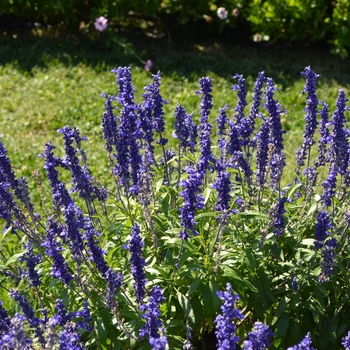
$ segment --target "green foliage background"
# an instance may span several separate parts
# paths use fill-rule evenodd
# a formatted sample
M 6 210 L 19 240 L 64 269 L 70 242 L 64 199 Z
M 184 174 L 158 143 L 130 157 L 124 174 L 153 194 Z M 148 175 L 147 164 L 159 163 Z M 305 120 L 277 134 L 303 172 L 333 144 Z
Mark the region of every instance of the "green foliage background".
M 331 52 L 342 57 L 347 57 L 350 44 L 349 28 L 350 24 L 350 0 L 344 0 L 329 1 L 323 0 L 274 0 L 270 1 L 260 0 L 211 0 L 191 0 L 151 0 L 147 1 L 131 0 L 87 0 L 83 1 L 73 0 L 52 1 L 38 0 L 2 0 L 0 16 L 41 22 L 47 24 L 57 24 L 61 26 L 73 25 L 78 26 L 81 21 L 91 22 L 97 17 L 103 15 L 109 19 L 110 24 L 135 23 L 142 18 L 144 26 L 151 24 L 160 30 L 167 31 L 171 27 L 197 22 L 207 23 L 208 32 L 217 33 L 222 32 L 224 27 L 236 28 L 244 35 L 252 39 L 255 34 L 260 34 L 262 40 L 273 42 L 280 40 L 291 42 L 321 42 L 329 44 L 331 48 Z M 225 7 L 228 12 L 228 18 L 222 21 L 218 17 L 216 12 L 219 7 Z

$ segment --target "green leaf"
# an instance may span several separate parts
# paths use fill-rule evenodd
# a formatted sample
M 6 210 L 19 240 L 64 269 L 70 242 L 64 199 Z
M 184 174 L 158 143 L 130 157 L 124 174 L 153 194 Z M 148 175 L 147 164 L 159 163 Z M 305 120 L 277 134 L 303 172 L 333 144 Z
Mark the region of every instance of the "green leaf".
M 222 270 L 224 270 L 223 276 L 225 276 L 229 277 L 229 279 L 235 280 L 243 289 L 247 289 L 252 292 L 257 293 L 258 291 L 259 290 L 248 281 L 239 276 L 235 270 L 231 268 L 227 267 L 226 267 Z
M 197 279 L 196 277 L 190 285 L 190 287 L 188 293 L 190 295 L 196 290 L 199 285 L 201 281 L 200 278 L 197 277 Z
M 288 328 L 289 322 L 289 317 L 287 314 L 283 314 L 280 319 L 277 321 L 275 331 L 275 336 L 278 338 L 284 338 L 285 335 Z
M 207 318 L 213 317 L 213 298 L 212 291 L 208 283 L 207 285 L 204 285 L 203 292 L 204 310 L 204 317 Z
M 250 220 L 248 219 L 264 220 L 268 221 L 269 219 L 269 215 L 259 212 L 249 211 L 247 211 L 242 213 L 236 214 L 244 219 Z
M 185 314 L 188 318 L 188 316 L 191 310 L 192 309 L 191 304 L 188 298 L 184 295 L 177 291 L 177 295 L 179 303 Z
M 13 263 L 18 261 L 19 258 L 23 256 L 23 255 L 27 253 L 27 250 L 23 251 L 23 252 L 12 255 L 6 263 L 5 266 L 7 266 Z
M 245 261 L 248 269 L 254 271 L 255 271 L 256 268 L 255 259 L 250 249 L 246 248 L 247 249 L 244 249 L 246 256 Z

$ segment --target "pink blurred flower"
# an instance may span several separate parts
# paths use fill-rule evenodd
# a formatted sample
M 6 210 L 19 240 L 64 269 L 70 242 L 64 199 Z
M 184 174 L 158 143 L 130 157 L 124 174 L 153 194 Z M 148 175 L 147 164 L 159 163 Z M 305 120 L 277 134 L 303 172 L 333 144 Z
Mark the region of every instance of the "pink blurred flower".
M 153 67 L 153 62 L 151 60 L 147 60 L 147 61 L 144 67 L 147 72 L 149 72 Z
M 221 20 L 225 20 L 228 16 L 228 11 L 223 7 L 219 7 L 217 10 L 217 14 L 218 16 Z
M 95 29 L 101 32 L 105 30 L 108 26 L 108 19 L 103 16 L 100 16 L 98 19 L 97 17 L 94 23 Z

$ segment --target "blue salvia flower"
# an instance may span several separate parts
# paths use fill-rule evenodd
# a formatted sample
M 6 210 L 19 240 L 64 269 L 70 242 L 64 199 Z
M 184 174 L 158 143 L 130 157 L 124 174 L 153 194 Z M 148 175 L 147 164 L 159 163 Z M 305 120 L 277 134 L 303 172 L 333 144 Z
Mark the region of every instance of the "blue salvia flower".
M 46 144 L 46 148 L 44 154 L 38 155 L 45 158 L 45 164 L 43 168 L 46 170 L 47 175 L 50 185 L 52 193 L 53 201 L 54 205 L 58 208 L 62 206 L 67 206 L 73 202 L 64 184 L 59 180 L 58 176 L 58 172 L 56 168 L 58 165 L 62 165 L 62 163 L 59 159 L 55 157 L 53 151 L 56 148 L 50 142 Z
M 101 94 L 101 96 L 106 98 L 105 105 L 105 111 L 102 117 L 101 126 L 103 137 L 105 141 L 105 148 L 110 155 L 116 147 L 118 130 L 117 132 L 117 124 L 118 120 L 113 111 L 117 108 L 112 105 L 113 100 L 116 100 L 117 97 L 104 94 Z
M 164 112 L 163 105 L 169 102 L 163 98 L 160 94 L 160 90 L 159 88 L 161 84 L 161 74 L 159 71 L 156 75 L 152 74 L 153 81 L 152 84 L 145 87 L 146 92 L 144 95 L 148 100 L 149 98 L 149 103 L 152 109 L 152 114 L 153 130 L 160 135 L 160 139 L 156 142 L 162 146 L 166 145 L 168 141 L 166 138 L 163 138 L 162 133 L 164 133 L 165 128 L 164 117 Z
M 13 227 L 17 227 L 17 223 L 13 220 L 13 216 L 20 221 L 24 217 L 22 212 L 15 201 L 13 196 L 10 190 L 11 186 L 8 182 L 5 182 L 3 177 L 0 171 L 0 218 L 5 219 L 9 227 L 11 224 Z
M 0 335 L 8 332 L 11 322 L 11 320 L 7 312 L 3 307 L 4 303 L 1 301 L 0 302 Z
M 337 180 L 337 171 L 338 169 L 334 164 L 330 167 L 328 175 L 326 179 L 323 183 L 322 186 L 324 189 L 324 191 L 321 197 L 325 206 L 331 206 L 333 197 L 334 197 L 336 192 L 335 191 Z
M 99 247 L 94 238 L 100 235 L 100 233 L 94 229 L 92 222 L 86 218 L 84 225 L 86 244 L 88 248 L 88 251 L 90 255 L 90 258 L 94 263 L 96 267 L 103 277 L 106 277 L 106 274 L 109 269 L 109 267 L 104 257 L 106 253 L 101 247 Z
M 218 194 L 218 200 L 215 209 L 223 213 L 228 211 L 230 207 L 230 203 L 231 195 L 230 197 L 231 185 L 230 174 L 226 171 L 225 167 L 220 163 L 218 162 L 216 167 L 217 169 L 217 176 L 216 180 L 213 185 L 213 189 L 214 188 L 217 190 Z
M 24 245 L 28 252 L 23 255 L 23 256 L 19 258 L 19 261 L 25 261 L 27 266 L 28 272 L 25 272 L 25 275 L 28 275 L 28 279 L 31 286 L 38 286 L 41 284 L 39 275 L 35 268 L 41 261 L 41 259 L 40 255 L 34 255 L 32 246 L 31 245 L 29 241 L 28 243 Z
M 131 177 L 133 181 L 133 191 L 137 193 L 137 175 L 141 158 L 139 155 L 139 146 L 137 141 L 142 135 L 140 127 L 140 122 L 137 116 L 139 108 L 134 101 L 134 88 L 131 81 L 131 77 L 130 68 L 125 67 L 125 68 L 120 67 L 117 69 L 113 69 L 112 72 L 116 73 L 116 78 L 119 89 L 117 98 L 118 102 L 123 106 L 120 115 L 120 122 L 118 127 L 116 151 L 117 149 L 117 162 L 115 166 L 115 172 L 119 177 L 121 183 L 127 191 L 129 191 Z
M 8 350 L 17 349 L 24 350 L 28 350 L 32 349 L 32 342 L 25 333 L 24 328 L 24 324 L 26 320 L 25 316 L 19 314 L 15 314 L 15 316 L 11 319 L 11 323 L 7 332 L 1 337 L 0 342 L 0 348 L 5 350 L 10 349 Z
M 89 332 L 92 332 L 93 330 L 92 320 L 89 308 L 89 304 L 86 300 L 83 302 L 83 306 L 82 310 L 78 310 L 75 315 L 76 317 L 80 317 L 84 320 L 78 322 L 77 324 L 77 328 L 80 329 L 84 329 Z
M 159 338 L 155 338 L 151 337 L 149 339 L 149 343 L 152 347 L 152 350 L 166 350 L 167 346 L 168 346 L 168 342 L 167 337 L 163 336 Z
M 331 137 L 330 132 L 328 126 L 328 122 L 329 116 L 328 109 L 329 107 L 327 103 L 323 102 L 321 102 L 322 106 L 320 113 L 321 118 L 320 123 L 320 127 L 319 132 L 321 137 L 320 137 L 318 145 L 318 155 L 317 162 L 315 162 L 316 167 L 323 166 L 325 165 L 326 161 L 329 161 L 326 157 L 327 147 L 331 142 Z
M 89 171 L 86 167 L 82 167 L 79 163 L 79 159 L 77 156 L 77 150 L 73 147 L 73 142 L 76 142 L 79 148 L 81 140 L 86 140 L 86 137 L 81 137 L 78 129 L 74 127 L 72 130 L 68 125 L 58 130 L 58 132 L 63 134 L 65 149 L 66 156 L 63 162 L 70 171 L 73 179 L 72 183 L 74 186 L 71 191 L 74 192 L 78 192 L 80 197 L 88 201 L 91 201 L 95 198 L 104 201 L 106 200 L 106 190 L 98 188 L 92 184 L 92 178 Z
M 239 138 L 239 132 L 236 124 L 229 121 L 229 139 L 226 146 L 227 154 L 232 156 L 232 161 L 228 165 L 235 168 L 240 167 L 242 170 L 248 183 L 252 182 L 251 181 L 252 171 L 250 166 L 248 162 L 244 157 L 241 148 L 242 141 Z M 236 179 L 239 183 L 243 180 L 238 178 Z
M 10 184 L 16 196 L 25 206 L 30 213 L 34 212 L 33 211 L 33 205 L 30 200 L 28 186 L 27 181 L 24 177 L 16 178 L 9 159 L 7 156 L 7 151 L 2 142 L 0 142 L 0 171 L 4 177 L 6 182 Z
M 315 350 L 315 349 L 311 347 L 312 342 L 310 333 L 307 333 L 307 334 L 305 337 L 299 344 L 292 347 L 290 347 L 286 350 Z
M 85 222 L 84 221 L 84 217 L 82 212 L 80 208 L 73 203 L 63 208 L 64 221 L 66 226 L 61 236 L 65 236 L 68 241 L 69 246 L 73 256 L 78 262 L 83 252 L 84 246 L 83 240 L 84 238 L 81 231 L 84 227 Z
M 174 135 L 179 141 L 180 148 L 181 147 L 185 148 L 189 146 L 189 141 L 190 131 L 187 125 L 186 124 L 186 116 L 187 116 L 185 108 L 178 103 L 175 109 L 174 114 L 175 119 L 174 126 Z
M 195 152 L 195 148 L 197 144 L 198 130 L 198 129 L 193 120 L 193 116 L 194 112 L 193 112 L 189 114 L 186 114 L 185 123 L 189 131 L 189 138 L 188 145 L 189 147 L 191 152 L 193 153 Z
M 115 299 L 115 295 L 118 289 L 122 286 L 123 282 L 123 276 L 119 273 L 115 273 L 110 267 L 106 273 L 106 277 L 105 278 L 107 282 L 107 287 L 105 291 L 105 299 L 107 306 L 113 309 L 115 309 L 117 305 L 117 303 Z
M 163 328 L 162 323 L 159 317 L 161 313 L 159 309 L 160 305 L 165 299 L 162 293 L 162 289 L 157 285 L 152 288 L 151 295 L 148 300 L 148 303 L 140 306 L 140 310 L 142 311 L 142 318 L 146 319 L 146 324 L 140 330 L 140 337 L 155 338 L 160 338 L 159 330 Z
M 248 340 L 244 341 L 243 344 L 243 350 L 266 350 L 266 348 L 270 347 L 271 343 L 270 342 L 270 338 L 274 336 L 274 334 L 270 329 L 270 327 L 260 322 L 255 322 L 253 331 L 249 332 L 248 335 Z
M 192 336 L 192 328 L 188 325 L 188 321 L 187 320 L 186 327 L 186 339 L 183 344 L 183 350 L 193 350 L 193 346 L 191 342 Z
M 334 260 L 336 255 L 335 250 L 337 246 L 337 240 L 333 237 L 328 239 L 324 242 L 322 256 L 323 259 L 321 265 L 321 272 L 318 278 L 319 282 L 322 283 L 326 282 L 333 272 L 334 268 Z
M 216 119 L 217 125 L 217 129 L 218 129 L 217 133 L 219 136 L 218 145 L 220 149 L 221 155 L 221 162 L 224 162 L 224 157 L 226 149 L 226 142 L 225 138 L 226 132 L 226 127 L 229 123 L 229 120 L 226 113 L 228 107 L 227 103 L 224 107 L 219 109 L 219 114 L 217 118 Z
M 131 174 L 132 184 L 133 184 L 130 188 L 130 192 L 134 194 L 138 194 L 139 190 L 139 182 L 138 184 L 140 170 L 142 165 L 142 157 L 140 153 L 140 147 L 136 139 L 136 137 L 132 137 L 132 141 L 130 144 L 130 158 Z
M 59 333 L 59 341 L 60 347 L 59 345 L 59 350 L 82 350 L 86 348 L 83 344 L 79 343 L 81 337 L 79 333 L 73 328 L 75 327 L 66 327 L 64 330 Z
M 60 235 L 63 230 L 63 228 L 55 221 L 53 216 L 48 219 L 48 226 L 46 230 L 47 234 L 41 245 L 41 246 L 45 248 L 45 254 L 51 257 L 53 261 L 52 268 L 50 275 L 55 278 L 59 278 L 63 283 L 67 284 L 74 278 L 69 271 L 68 266 L 62 255 L 64 249 L 57 239 Z
M 135 223 L 131 230 L 131 238 L 129 244 L 127 248 L 129 249 L 131 256 L 131 271 L 134 279 L 134 283 L 133 285 L 134 289 L 134 293 L 137 301 L 140 305 L 142 303 L 145 296 L 145 286 L 147 281 L 144 267 L 146 266 L 146 262 L 142 255 L 142 250 L 144 243 L 140 235 L 140 227 Z
M 26 298 L 17 291 L 11 290 L 10 289 L 9 295 L 18 303 L 22 310 L 27 320 L 31 327 L 35 329 L 35 333 L 38 338 L 39 338 L 39 341 L 43 346 L 44 342 L 43 335 L 43 331 L 41 328 L 43 322 L 37 317 L 36 317 L 33 309 Z
M 262 123 L 258 132 L 253 140 L 257 142 L 256 165 L 256 170 L 255 174 L 257 182 L 260 188 L 264 186 L 266 181 L 267 170 L 268 164 L 268 158 L 270 138 L 269 137 L 269 119 L 264 119 L 263 123 Z
M 306 193 L 309 194 L 311 193 L 313 187 L 315 186 L 317 178 L 318 173 L 315 167 L 311 167 L 309 166 L 304 169 L 303 173 L 307 178 Z
M 265 107 L 269 113 L 270 133 L 270 138 L 271 152 L 270 169 L 271 185 L 274 189 L 279 186 L 282 175 L 283 169 L 285 165 L 285 156 L 283 152 L 284 147 L 283 144 L 283 132 L 281 122 L 281 110 L 280 105 L 274 98 L 274 91 L 277 90 L 272 79 L 267 77 L 267 84 L 265 98 Z
M 199 81 L 201 90 L 196 92 L 196 94 L 201 94 L 202 98 L 200 104 L 200 114 L 201 114 L 199 130 L 200 150 L 200 155 L 198 165 L 197 167 L 199 172 L 204 176 L 206 170 L 210 169 L 210 163 L 216 162 L 211 149 L 211 136 L 212 126 L 209 122 L 209 115 L 213 105 L 211 91 L 212 93 L 212 80 L 208 77 L 202 77 Z
M 114 68 L 111 72 L 116 74 L 116 82 L 118 86 L 118 93 L 117 100 L 120 104 L 125 105 L 132 105 L 134 102 L 134 94 L 135 90 L 132 84 L 131 80 L 131 76 L 130 67 L 120 67 L 116 68 Z
M 242 146 L 248 146 L 250 143 L 250 137 L 254 129 L 254 120 L 251 118 L 245 118 L 244 110 L 247 105 L 246 96 L 247 96 L 245 79 L 242 75 L 236 74 L 233 78 L 238 80 L 238 84 L 235 84 L 232 89 L 237 91 L 238 99 L 237 104 L 235 108 L 235 124 L 237 128 L 239 137 L 242 142 Z
M 231 283 L 227 283 L 225 291 L 217 291 L 217 294 L 220 299 L 224 301 L 224 303 L 220 308 L 222 313 L 217 316 L 214 321 L 216 324 L 216 329 L 215 333 L 217 338 L 217 350 L 236 350 L 236 344 L 239 340 L 239 336 L 235 335 L 236 330 L 236 326 L 232 319 L 243 319 L 244 316 L 239 309 L 235 308 L 235 302 L 240 299 L 238 295 L 232 293 L 232 288 L 230 284 Z
M 45 335 L 45 341 L 46 341 L 45 345 L 45 349 L 54 349 L 57 347 L 58 343 L 58 336 L 56 333 L 56 328 L 58 323 L 53 317 L 48 320 Z
M 187 166 L 185 170 L 188 174 L 188 179 L 180 181 L 179 185 L 184 189 L 180 194 L 183 198 L 184 202 L 180 210 L 181 225 L 184 229 L 178 235 L 184 240 L 188 239 L 191 231 L 195 237 L 198 233 L 195 228 L 195 224 L 194 218 L 196 209 L 202 209 L 204 205 L 204 199 L 201 193 L 199 193 L 203 183 L 201 174 L 197 172 L 197 170 L 192 167 Z
M 283 232 L 284 224 L 284 220 L 283 213 L 287 212 L 286 211 L 285 208 L 285 204 L 287 201 L 286 197 L 281 197 L 278 201 L 276 205 L 271 212 L 271 217 L 274 222 L 273 223 L 275 229 L 273 233 L 277 236 L 281 235 Z
M 304 137 L 302 146 L 298 149 L 297 153 L 297 160 L 298 168 L 304 165 L 305 160 L 308 152 L 313 144 L 315 144 L 314 135 L 318 123 L 317 120 L 317 109 L 319 103 L 316 90 L 316 79 L 320 76 L 312 70 L 310 66 L 304 68 L 304 71 L 300 74 L 306 77 L 306 83 L 302 93 L 307 93 L 307 101 L 305 111 L 306 112 L 305 119 L 305 124 Z
M 296 277 L 297 276 L 294 276 L 291 283 L 292 290 L 295 292 L 297 292 L 299 288 L 298 283 Z
M 333 227 L 329 217 L 329 213 L 326 211 L 322 211 L 317 214 L 316 220 L 315 231 L 315 240 L 316 240 L 314 243 L 315 247 L 315 251 L 323 247 L 323 242 L 330 233 L 330 231 Z
M 55 309 L 58 311 L 54 314 L 53 318 L 56 322 L 58 324 L 63 327 L 76 316 L 76 312 L 68 313 L 62 299 L 57 299 L 56 302 Z
M 349 152 L 348 154 L 349 145 L 348 138 L 349 134 L 345 126 L 346 120 L 345 115 L 345 111 L 349 111 L 349 107 L 345 105 L 348 100 L 345 96 L 345 92 L 343 90 L 339 90 L 338 96 L 336 104 L 336 110 L 333 116 L 333 118 L 328 124 L 333 126 L 333 131 L 332 140 L 329 151 L 330 157 L 334 161 L 338 168 L 339 173 L 346 176 L 349 163 Z
M 349 331 L 346 337 L 342 338 L 342 344 L 344 348 L 344 350 L 350 350 L 350 331 Z
M 261 103 L 261 98 L 263 85 L 266 79 L 264 71 L 258 73 L 258 77 L 255 83 L 254 84 L 254 88 L 253 99 L 251 107 L 248 118 L 249 120 L 248 125 L 250 125 L 253 133 L 255 124 L 255 120 L 257 117 L 261 117 L 259 110 Z

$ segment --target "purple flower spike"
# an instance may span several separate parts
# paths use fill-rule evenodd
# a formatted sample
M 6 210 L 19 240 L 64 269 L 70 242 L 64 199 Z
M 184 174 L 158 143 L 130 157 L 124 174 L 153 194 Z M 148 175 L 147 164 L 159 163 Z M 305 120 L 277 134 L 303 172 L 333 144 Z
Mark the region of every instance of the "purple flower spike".
M 316 143 L 314 139 L 314 134 L 317 127 L 317 115 L 318 99 L 316 91 L 316 80 L 319 76 L 310 67 L 306 67 L 301 74 L 306 77 L 306 84 L 304 89 L 301 93 L 307 93 L 307 104 L 305 110 L 306 113 L 305 118 L 306 125 L 305 126 L 303 143 L 301 147 L 297 150 L 297 163 L 299 168 L 304 165 L 307 153 L 310 149 L 312 145 Z
M 275 208 L 271 211 L 271 216 L 274 221 L 274 228 L 275 228 L 274 233 L 277 237 L 283 233 L 284 224 L 284 220 L 283 213 L 287 212 L 286 211 L 285 208 L 285 204 L 287 201 L 286 197 L 281 197 L 278 201 Z
M 0 335 L 5 333 L 9 331 L 10 323 L 11 325 L 11 320 L 7 312 L 3 307 L 3 303 L 4 302 L 0 301 Z
M 103 188 L 98 188 L 92 184 L 93 179 L 92 178 L 89 171 L 86 167 L 82 167 L 79 163 L 79 159 L 77 156 L 78 151 L 74 148 L 73 143 L 75 142 L 81 151 L 80 145 L 82 140 L 86 140 L 86 137 L 81 137 L 78 129 L 74 127 L 72 130 L 68 125 L 58 130 L 58 134 L 59 133 L 63 134 L 66 156 L 63 162 L 66 167 L 70 170 L 73 179 L 72 183 L 74 186 L 70 192 L 78 192 L 80 197 L 88 201 L 91 201 L 95 198 L 105 201 L 106 199 L 106 190 Z
M 15 301 L 17 301 L 27 319 L 29 323 L 33 328 L 37 329 L 41 322 L 39 318 L 35 316 L 34 310 L 33 309 L 26 298 L 19 293 L 18 291 L 11 290 L 9 294 Z
M 226 292 L 218 291 L 217 294 L 220 299 L 224 301 L 224 305 L 220 306 L 222 314 L 218 315 L 215 320 L 216 327 L 217 347 L 218 350 L 236 350 L 236 344 L 239 340 L 239 337 L 234 335 L 236 331 L 236 326 L 234 322 L 233 324 L 233 319 L 243 319 L 244 317 L 240 310 L 235 308 L 235 301 L 240 299 L 238 295 L 232 293 L 232 289 L 231 285 L 227 282 Z
M 211 110 L 213 106 L 211 93 L 212 91 L 212 80 L 208 77 L 204 77 L 199 80 L 201 90 L 195 93 L 202 95 L 200 106 L 200 112 L 201 116 L 199 129 L 200 149 L 200 156 L 198 166 L 198 171 L 204 176 L 205 172 L 210 169 L 210 162 L 215 164 L 215 159 L 212 152 L 211 147 L 211 136 L 212 126 L 209 122 L 209 115 Z
M 254 127 L 254 123 L 253 119 L 245 118 L 244 110 L 247 105 L 246 96 L 247 96 L 245 79 L 242 75 L 236 74 L 233 78 L 238 80 L 238 84 L 234 85 L 232 89 L 237 91 L 238 99 L 237 106 L 236 104 L 235 110 L 236 114 L 235 115 L 235 122 L 240 140 L 242 140 L 242 146 L 247 146 L 250 142 L 250 137 Z
M 254 85 L 254 91 L 253 100 L 249 114 L 249 118 L 250 120 L 249 125 L 253 126 L 252 127 L 252 131 L 254 130 L 255 120 L 256 118 L 261 116 L 259 112 L 259 110 L 261 103 L 261 97 L 263 85 L 266 79 L 264 71 L 258 73 L 258 77 Z
M 25 261 L 28 270 L 29 271 L 24 273 L 29 276 L 28 277 L 30 285 L 34 286 L 38 286 L 41 284 L 38 272 L 34 268 L 41 262 L 41 258 L 40 255 L 34 255 L 32 246 L 31 246 L 30 242 L 24 245 L 28 252 L 22 256 L 19 260 L 20 261 Z
M 46 171 L 47 175 L 50 185 L 52 193 L 53 201 L 54 205 L 58 208 L 62 206 L 67 206 L 73 202 L 64 184 L 59 180 L 58 176 L 58 172 L 56 168 L 58 165 L 62 165 L 62 161 L 58 158 L 55 157 L 53 151 L 56 148 L 49 141 L 46 145 L 45 153 L 38 155 L 45 158 L 45 163 L 44 168 Z
M 346 120 L 345 115 L 345 111 L 349 111 L 349 107 L 345 104 L 349 101 L 345 96 L 345 92 L 343 90 L 339 90 L 338 96 L 336 104 L 336 110 L 333 116 L 333 120 L 328 123 L 333 126 L 333 131 L 332 140 L 329 151 L 330 158 L 334 161 L 338 169 L 338 172 L 342 175 L 346 175 L 348 171 L 349 161 L 349 144 L 348 140 L 349 134 L 348 130 L 345 127 Z
M 281 110 L 280 105 L 274 98 L 274 91 L 278 90 L 275 86 L 273 81 L 271 78 L 267 78 L 267 84 L 265 98 L 265 106 L 270 116 L 269 118 L 270 128 L 270 140 L 271 150 L 270 161 L 271 175 L 270 173 L 271 181 L 271 186 L 274 188 L 278 188 L 282 175 L 283 169 L 285 165 L 285 156 L 283 152 L 284 147 L 283 144 L 283 132 L 281 122 Z
M 33 349 L 31 345 L 32 341 L 26 336 L 24 329 L 24 324 L 26 320 L 24 316 L 19 314 L 15 314 L 15 316 L 11 319 L 11 323 L 8 330 L 2 337 L 0 340 L 0 349 L 14 349 L 29 350 Z
M 168 343 L 168 342 L 167 338 L 163 336 L 164 337 L 156 338 L 150 337 L 149 340 L 150 345 L 152 346 L 152 350 L 166 350 Z
M 307 333 L 307 335 L 305 337 L 299 344 L 289 348 L 286 350 L 315 350 L 315 349 L 311 347 L 312 342 L 310 333 Z
M 321 119 L 319 132 L 321 137 L 320 138 L 318 145 L 318 158 L 316 163 L 315 164 L 317 167 L 322 166 L 326 165 L 325 164 L 328 160 L 326 157 L 327 148 L 330 143 L 331 143 L 331 139 L 330 132 L 328 126 L 328 117 L 329 119 L 328 109 L 329 107 L 327 103 L 323 102 L 321 102 L 322 106 L 322 108 L 320 112 Z
M 219 163 L 217 165 L 217 178 L 213 185 L 213 189 L 214 188 L 217 190 L 218 194 L 218 201 L 216 207 L 214 208 L 220 211 L 220 212 L 224 212 L 229 210 L 230 206 L 230 201 L 231 197 L 230 194 L 231 188 L 231 184 L 230 175 L 223 166 Z
M 321 265 L 321 274 L 320 274 L 318 279 L 320 283 L 323 283 L 327 281 L 332 274 L 334 269 L 334 260 L 336 255 L 335 250 L 337 246 L 337 240 L 333 237 L 325 241 L 323 249 L 322 254 L 323 259 Z
M 159 310 L 160 303 L 164 301 L 165 299 L 162 294 L 162 289 L 157 285 L 152 288 L 150 299 L 148 299 L 148 303 L 140 306 L 140 310 L 143 312 L 142 317 L 146 320 L 146 324 L 140 330 L 140 337 L 148 337 L 149 339 L 153 338 L 160 339 L 161 337 L 158 330 L 163 328 L 162 323 L 159 317 L 162 314 Z
M 243 344 L 243 350 L 266 350 L 266 348 L 270 347 L 271 343 L 270 342 L 270 338 L 274 336 L 274 334 L 270 329 L 270 327 L 260 322 L 255 322 L 253 331 L 249 332 L 248 336 L 248 340 L 244 341 Z
M 105 105 L 105 112 L 103 113 L 101 125 L 104 141 L 105 139 L 105 147 L 108 153 L 111 154 L 113 150 L 116 146 L 117 140 L 117 119 L 113 111 L 117 108 L 112 105 L 112 102 L 117 98 L 114 96 L 110 96 L 105 94 L 101 94 L 101 96 L 106 98 Z
M 321 212 L 317 214 L 316 220 L 315 233 L 315 237 L 316 241 L 314 243 L 315 247 L 315 251 L 323 247 L 323 242 L 330 233 L 330 231 L 333 227 L 333 226 L 330 221 L 329 215 L 327 211 L 321 211 Z
M 152 75 L 153 80 L 152 85 L 148 85 L 144 88 L 146 92 L 143 96 L 145 99 L 146 106 L 151 109 L 152 116 L 151 118 L 153 125 L 153 130 L 160 135 L 160 139 L 156 142 L 162 146 L 166 145 L 168 141 L 167 139 L 163 138 L 162 134 L 165 130 L 164 115 L 164 105 L 169 102 L 163 98 L 160 93 L 161 77 L 161 73 L 160 72 Z
M 189 175 L 187 180 L 180 181 L 179 185 L 183 187 L 183 191 L 179 194 L 184 198 L 184 202 L 180 210 L 181 225 L 184 229 L 179 233 L 179 237 L 185 240 L 189 238 L 191 231 L 195 237 L 198 233 L 195 228 L 196 223 L 194 220 L 195 210 L 203 208 L 204 199 L 201 193 L 199 193 L 202 185 L 203 185 L 202 178 L 201 174 L 197 172 L 194 168 L 190 167 L 186 167 L 185 170 Z
M 327 178 L 323 183 L 322 186 L 324 189 L 323 195 L 321 197 L 325 206 L 331 206 L 333 197 L 335 196 L 335 190 L 337 182 L 337 169 L 335 165 L 334 165 L 330 167 L 329 172 Z
M 260 188 L 261 188 L 265 185 L 268 163 L 269 141 L 270 141 L 269 134 L 269 120 L 265 119 L 262 124 L 259 131 L 255 136 L 254 141 L 257 140 L 257 145 L 256 166 L 256 170 L 255 174 L 257 182 Z
M 146 266 L 146 262 L 142 255 L 142 249 L 144 244 L 140 235 L 140 227 L 136 224 L 132 227 L 131 234 L 131 239 L 128 248 L 131 254 L 131 259 L 132 273 L 134 280 L 134 284 L 133 284 L 135 296 L 138 303 L 141 304 L 145 296 L 145 286 L 147 281 L 145 272 L 144 267 Z
M 63 251 L 62 245 L 58 242 L 57 238 L 58 238 L 63 229 L 56 221 L 55 223 L 54 217 L 50 217 L 48 222 L 47 235 L 42 244 L 41 244 L 45 249 L 45 253 L 52 258 L 53 262 L 52 269 L 50 275 L 55 278 L 59 278 L 63 283 L 68 284 L 73 278 L 68 269 L 68 265 L 65 261 L 63 257 L 61 252 Z

